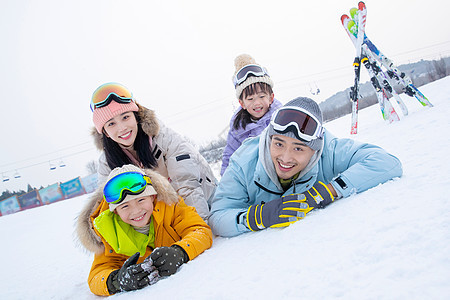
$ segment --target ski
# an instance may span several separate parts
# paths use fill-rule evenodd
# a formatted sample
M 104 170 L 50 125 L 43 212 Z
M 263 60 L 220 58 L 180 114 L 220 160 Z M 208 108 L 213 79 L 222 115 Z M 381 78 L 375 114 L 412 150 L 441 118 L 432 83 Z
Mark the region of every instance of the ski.
M 371 83 L 375 90 L 378 102 L 380 106 L 383 118 L 385 120 L 391 123 L 395 121 L 399 121 L 400 119 L 394 108 L 390 102 L 384 89 L 380 84 L 369 60 L 367 56 L 363 53 L 363 58 L 362 60 L 369 74 Z
M 378 62 L 387 69 L 387 73 L 390 78 L 395 80 L 402 87 L 404 92 L 409 96 L 414 97 L 424 106 L 428 106 L 433 107 L 432 103 L 428 99 L 424 94 L 420 92 L 418 88 L 414 85 L 410 77 L 405 74 L 405 73 L 400 71 L 389 58 L 386 57 L 371 41 L 364 33 L 363 45 L 367 45 L 368 49 L 372 52 Z M 353 8 L 351 12 L 352 17 L 354 17 L 353 21 L 357 24 L 357 14 Z M 357 35 L 357 30 L 351 27 L 347 29 L 349 29 L 354 36 Z
M 362 49 L 365 60 L 364 64 L 369 74 L 371 82 L 375 90 L 377 98 L 382 114 L 383 119 L 391 122 L 399 120 L 398 116 L 391 104 L 384 89 L 382 89 L 376 74 L 373 69 L 373 66 L 364 52 L 364 44 L 362 44 Z M 356 32 L 356 27 L 357 27 L 355 22 L 359 21 L 358 16 L 359 12 L 354 8 L 350 9 L 350 14 L 354 17 L 351 20 L 350 17 L 344 18 L 343 23 L 344 29 L 346 29 L 347 33 L 356 47 L 357 46 L 357 42 L 356 38 L 357 34 L 353 34 Z
M 350 98 L 352 106 L 351 117 L 351 129 L 350 134 L 357 134 L 358 109 L 358 99 L 359 95 L 358 89 L 360 74 L 360 54 L 357 53 L 354 60 L 353 65 L 354 70 L 355 74 L 354 85 L 350 89 Z M 343 25 L 345 29 L 347 27 L 347 23 L 350 19 L 349 15 L 344 14 L 341 17 L 342 26 Z M 349 32 L 347 32 L 355 45 L 355 48 L 357 43 L 355 35 L 350 36 Z
M 408 109 L 401 98 L 397 93 L 389 81 L 389 77 L 384 71 L 378 64 L 378 63 L 374 57 L 372 52 L 368 49 L 367 50 L 367 45 L 363 44 L 363 49 L 364 53 L 367 57 L 370 63 L 370 66 L 375 74 L 377 78 L 384 90 L 389 92 L 394 98 L 399 106 L 404 116 L 408 116 Z
M 358 13 L 360 16 L 358 19 L 357 35 L 355 39 L 355 43 L 356 53 L 355 58 L 353 64 L 355 74 L 354 85 L 351 89 L 350 96 L 352 103 L 351 131 L 349 132 L 352 134 L 357 134 L 358 116 L 359 85 L 361 65 L 361 55 L 362 45 L 364 38 L 364 33 L 366 17 L 366 10 L 364 2 L 360 1 L 358 5 Z M 351 18 L 344 14 L 341 17 L 341 21 L 344 27 L 348 24 L 344 24 Z
M 359 57 L 355 57 L 355 59 L 353 65 L 355 74 L 354 85 L 355 86 L 351 87 L 350 93 L 350 97 L 352 105 L 351 125 L 351 129 L 350 134 L 357 134 L 358 116 L 358 104 L 359 92 L 358 85 L 359 87 L 360 68 L 360 64 Z

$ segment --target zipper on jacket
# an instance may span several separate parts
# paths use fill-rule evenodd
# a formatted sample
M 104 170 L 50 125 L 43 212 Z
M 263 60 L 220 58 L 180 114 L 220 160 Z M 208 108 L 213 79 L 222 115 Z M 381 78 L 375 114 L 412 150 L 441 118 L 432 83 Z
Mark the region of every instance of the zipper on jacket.
M 258 187 L 267 192 L 272 194 L 279 195 L 283 195 L 283 194 L 293 186 L 294 187 L 293 192 L 294 193 L 296 193 L 296 185 L 298 184 L 302 184 L 306 183 L 312 179 L 312 176 L 306 180 L 302 181 L 298 181 L 292 180 L 291 184 L 286 190 L 286 191 L 280 192 L 271 191 L 260 184 L 255 180 L 254 182 Z
M 283 192 L 278 192 L 272 191 L 266 188 L 260 184 L 256 181 L 254 181 L 257 186 L 263 190 L 269 193 L 277 195 L 282 195 L 285 193 Z
M 296 188 L 297 184 L 302 184 L 306 183 L 312 179 L 312 176 L 306 180 L 302 181 L 297 181 L 297 182 L 294 180 L 292 180 L 292 184 L 291 185 L 287 190 L 292 186 L 294 187 L 293 192 L 294 193 L 296 193 Z

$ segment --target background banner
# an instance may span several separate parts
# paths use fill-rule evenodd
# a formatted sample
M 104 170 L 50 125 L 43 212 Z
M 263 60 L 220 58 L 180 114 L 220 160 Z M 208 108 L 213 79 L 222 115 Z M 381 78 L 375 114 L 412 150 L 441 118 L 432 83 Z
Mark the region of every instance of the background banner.
M 98 185 L 98 175 L 99 174 L 95 173 L 93 174 L 92 174 L 82 178 L 81 181 L 85 190 L 86 193 L 91 193 L 95 191 Z
M 38 194 L 37 190 L 34 190 L 30 192 L 20 196 L 18 196 L 19 206 L 20 204 L 21 209 L 26 209 L 42 205 L 42 204 L 39 198 L 39 194 Z
M 76 178 L 71 180 L 64 183 L 60 183 L 60 187 L 64 198 L 71 198 L 82 195 L 86 193 L 81 183 L 80 176 Z
M 0 202 L 0 211 L 2 215 L 12 214 L 21 210 L 17 197 L 18 196 L 14 196 L 10 197 L 1 201 Z
M 54 184 L 40 190 L 39 191 L 40 198 L 43 204 L 48 204 L 64 199 L 64 197 L 62 193 L 58 183 Z

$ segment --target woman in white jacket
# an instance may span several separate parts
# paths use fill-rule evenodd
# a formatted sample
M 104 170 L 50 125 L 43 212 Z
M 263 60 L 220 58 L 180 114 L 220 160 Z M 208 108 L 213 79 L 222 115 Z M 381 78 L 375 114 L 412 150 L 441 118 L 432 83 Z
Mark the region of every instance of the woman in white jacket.
M 212 171 L 208 164 L 195 147 L 157 119 L 154 112 L 138 104 L 129 90 L 119 83 L 106 83 L 97 88 L 92 97 L 91 106 L 95 128 L 92 132 L 97 148 L 103 151 L 99 159 L 98 173 L 100 182 L 104 181 L 112 169 L 128 164 L 133 164 L 139 167 L 152 169 L 167 177 L 179 195 L 183 197 L 187 205 L 195 207 L 200 216 L 204 219 L 208 219 L 210 202 L 214 194 L 217 183 Z

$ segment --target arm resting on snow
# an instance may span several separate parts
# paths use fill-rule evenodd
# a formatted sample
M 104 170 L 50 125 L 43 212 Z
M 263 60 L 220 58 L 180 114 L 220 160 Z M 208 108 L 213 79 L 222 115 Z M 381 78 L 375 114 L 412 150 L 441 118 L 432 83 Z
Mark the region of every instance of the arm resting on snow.
M 237 220 L 238 216 L 247 211 L 251 204 L 249 201 L 249 197 L 242 170 L 235 164 L 230 164 L 221 181 L 217 188 L 211 208 L 211 214 L 209 218 L 209 223 L 214 234 L 221 236 L 228 237 L 236 236 L 243 233 L 250 231 L 245 225 Z
M 377 146 L 348 139 L 334 139 L 327 145 L 328 149 L 324 150 L 325 154 L 322 167 L 334 170 L 334 174 L 328 174 L 329 177 L 321 179 L 325 182 L 330 182 L 340 197 L 347 197 L 353 194 L 362 192 L 394 178 L 402 175 L 402 165 L 398 158 L 388 153 L 383 149 Z M 331 153 L 330 157 L 326 157 L 326 153 Z M 327 162 L 332 166 L 326 166 Z M 324 170 L 323 174 L 327 174 Z
M 174 209 L 177 211 L 174 214 L 175 218 L 172 222 L 172 226 L 178 235 L 181 236 L 181 240 L 173 244 L 182 248 L 187 255 L 190 261 L 212 246 L 213 238 L 211 229 L 195 210 L 193 207 L 186 205 L 181 198 L 179 203 L 175 205 Z
M 113 257 L 106 258 L 104 253 L 99 254 L 95 254 L 93 263 L 88 278 L 88 282 L 91 292 L 97 295 L 103 296 L 107 296 L 111 295 L 107 285 L 107 280 L 112 272 L 120 270 L 126 258 L 117 254 Z

